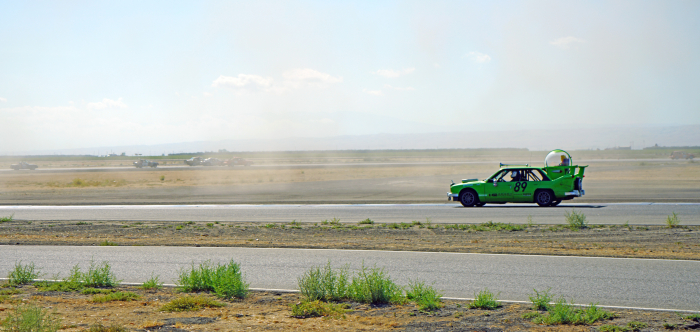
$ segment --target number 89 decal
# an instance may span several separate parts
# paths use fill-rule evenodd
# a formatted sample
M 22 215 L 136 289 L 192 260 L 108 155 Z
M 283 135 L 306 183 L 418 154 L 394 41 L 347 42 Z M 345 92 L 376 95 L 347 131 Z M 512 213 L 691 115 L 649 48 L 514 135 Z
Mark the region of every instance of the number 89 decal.
M 527 187 L 527 182 L 516 182 L 516 184 L 514 190 L 515 192 L 519 192 L 522 188 L 523 193 Z

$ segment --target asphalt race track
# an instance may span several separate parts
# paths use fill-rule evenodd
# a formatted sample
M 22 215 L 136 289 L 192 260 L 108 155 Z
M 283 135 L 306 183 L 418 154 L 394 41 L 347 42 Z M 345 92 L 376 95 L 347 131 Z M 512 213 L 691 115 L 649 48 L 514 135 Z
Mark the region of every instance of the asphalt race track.
M 682 225 L 700 225 L 700 203 L 573 203 L 544 208 L 533 204 L 486 205 L 480 208 L 464 208 L 457 204 L 357 204 L 353 205 L 335 204 L 313 205 L 113 205 L 78 206 L 0 206 L 0 216 L 14 215 L 14 220 L 24 220 L 125 221 L 187 221 L 252 222 L 290 222 L 294 220 L 304 222 L 319 222 L 327 219 L 338 218 L 343 222 L 355 223 L 368 217 L 376 222 L 399 222 L 424 221 L 428 218 L 435 223 L 482 223 L 488 221 L 519 224 L 527 223 L 529 215 L 535 224 L 565 224 L 565 213 L 574 210 L 584 213 L 589 224 L 609 224 L 664 225 L 668 216 L 675 212 L 679 217 Z
M 17 261 L 34 263 L 47 278 L 60 273 L 64 278 L 72 266 L 79 264 L 85 270 L 92 259 L 96 262 L 108 261 L 117 277 L 125 282 L 145 282 L 154 271 L 166 283 L 176 281 L 178 270 L 206 260 L 218 263 L 233 260 L 240 264 L 246 280 L 252 288 L 279 289 L 297 289 L 297 278 L 313 266 L 325 265 L 329 260 L 335 268 L 348 264 L 353 271 L 362 266 L 383 268 L 397 284 L 407 285 L 410 280 L 423 280 L 441 290 L 446 297 L 473 298 L 475 293 L 487 288 L 497 294 L 500 300 L 527 301 L 532 289 L 545 290 L 551 287 L 552 292 L 580 304 L 597 303 L 601 305 L 699 311 L 700 285 L 700 261 L 540 256 L 414 252 L 293 249 L 164 247 L 81 247 L 59 246 L 0 246 L 0 275 L 6 276 Z

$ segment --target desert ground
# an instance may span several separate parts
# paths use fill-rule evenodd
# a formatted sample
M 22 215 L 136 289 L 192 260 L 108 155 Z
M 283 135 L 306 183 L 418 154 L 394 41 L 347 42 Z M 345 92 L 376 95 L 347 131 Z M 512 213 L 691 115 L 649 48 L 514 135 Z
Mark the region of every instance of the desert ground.
M 0 171 L 0 205 L 167 204 L 235 204 L 426 203 L 444 202 L 449 183 L 464 178 L 484 178 L 496 171 L 500 162 L 541 161 L 546 153 L 521 151 L 488 151 L 452 155 L 442 152 L 405 154 L 350 153 L 335 155 L 313 154 L 261 155 L 244 156 L 257 163 L 250 167 L 169 167 L 137 170 L 130 166 L 131 160 L 61 160 L 29 161 L 40 165 L 41 171 Z M 665 227 L 661 226 L 593 225 L 576 231 L 561 225 L 526 225 L 520 230 L 497 225 L 465 226 L 422 223 L 380 224 L 336 223 L 330 217 L 328 222 L 256 224 L 252 223 L 91 222 L 9 220 L 0 224 L 0 244 L 225 246 L 402 250 L 591 256 L 698 260 L 700 256 L 700 230 L 697 226 Z M 15 304 L 29 301 L 56 313 L 66 331 L 88 330 L 98 324 L 120 326 L 128 330 L 198 331 L 211 330 L 324 330 L 491 331 L 542 330 L 583 331 L 598 330 L 602 323 L 623 326 L 631 321 L 641 321 L 648 325 L 641 330 L 696 329 L 700 325 L 678 313 L 636 310 L 616 310 L 617 318 L 590 326 L 538 325 L 521 316 L 532 309 L 529 304 L 505 304 L 495 311 L 467 309 L 467 302 L 445 301 L 445 307 L 434 312 L 419 312 L 414 305 L 369 306 L 352 303 L 344 318 L 292 318 L 288 306 L 301 300 L 298 294 L 254 292 L 245 300 L 227 302 L 227 307 L 168 315 L 158 309 L 165 301 L 182 295 L 172 288 L 151 292 L 129 288 L 142 296 L 138 301 L 97 304 L 90 302 L 90 296 L 74 293 L 40 292 L 31 285 L 16 288 L 5 285 L 3 290 L 11 289 L 0 304 L 0 319 L 12 314 Z M 578 154 L 588 166 L 583 184 L 588 194 L 575 202 L 700 202 L 700 163 L 683 160 L 669 160 L 666 152 L 620 152 L 586 151 Z M 181 166 L 182 160 L 164 159 L 160 165 Z

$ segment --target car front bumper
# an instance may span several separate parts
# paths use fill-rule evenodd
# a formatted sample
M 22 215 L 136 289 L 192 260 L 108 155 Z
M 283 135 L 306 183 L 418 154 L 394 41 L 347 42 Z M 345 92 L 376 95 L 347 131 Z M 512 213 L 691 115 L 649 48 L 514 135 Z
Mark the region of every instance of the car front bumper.
M 459 201 L 459 194 L 455 194 L 448 192 L 447 195 L 447 200 L 450 201 Z
M 584 195 L 585 195 L 585 190 L 574 190 L 571 192 L 566 192 L 565 195 L 567 196 L 580 197 Z

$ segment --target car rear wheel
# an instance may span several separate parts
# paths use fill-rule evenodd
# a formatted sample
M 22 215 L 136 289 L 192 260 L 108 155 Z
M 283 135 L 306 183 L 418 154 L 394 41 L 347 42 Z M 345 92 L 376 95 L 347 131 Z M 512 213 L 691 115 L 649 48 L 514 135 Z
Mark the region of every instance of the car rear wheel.
M 478 198 L 476 192 L 475 192 L 471 190 L 464 190 L 460 195 L 460 203 L 465 207 L 471 207 L 479 203 Z
M 551 205 L 553 201 L 553 194 L 546 190 L 540 190 L 542 191 L 538 191 L 535 197 L 535 202 L 540 206 L 549 206 Z

